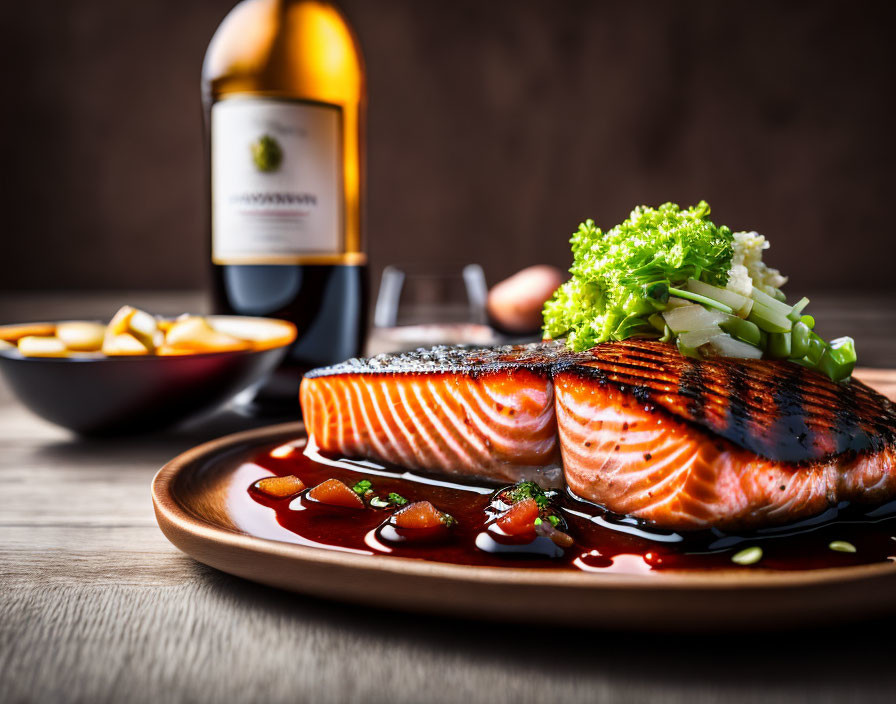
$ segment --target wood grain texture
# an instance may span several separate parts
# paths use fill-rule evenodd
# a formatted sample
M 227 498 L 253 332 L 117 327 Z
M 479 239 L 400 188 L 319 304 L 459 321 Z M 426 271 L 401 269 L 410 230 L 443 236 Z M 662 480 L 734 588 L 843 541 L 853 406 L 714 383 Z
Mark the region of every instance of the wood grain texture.
M 645 637 L 631 634 L 488 624 L 469 620 L 418 616 L 355 607 L 281 592 L 225 575 L 195 563 L 169 544 L 155 525 L 149 494 L 150 480 L 162 463 L 202 441 L 259 424 L 229 412 L 174 432 L 124 440 L 82 441 L 25 413 L 0 383 L 0 701 L 7 702 L 294 702 L 512 702 L 645 701 L 671 704 L 720 701 L 742 703 L 869 701 L 890 702 L 895 688 L 893 620 L 805 632 L 704 637 Z M 867 328 L 878 326 L 877 349 L 896 360 L 896 332 L 882 324 L 891 313 L 884 310 Z M 896 383 L 894 375 L 874 373 L 871 384 Z M 37 318 L 55 318 L 52 308 L 37 310 Z

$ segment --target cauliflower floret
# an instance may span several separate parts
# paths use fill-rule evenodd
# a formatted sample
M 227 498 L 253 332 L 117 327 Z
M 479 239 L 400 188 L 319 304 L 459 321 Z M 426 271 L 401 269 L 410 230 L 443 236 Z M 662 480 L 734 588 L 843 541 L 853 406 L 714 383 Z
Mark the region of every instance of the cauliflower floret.
M 746 297 L 752 296 L 752 280 L 746 267 L 741 264 L 736 264 L 731 266 L 728 275 L 728 280 L 725 288 Z
M 726 288 L 747 297 L 752 295 L 752 286 L 771 294 L 771 289 L 780 289 L 788 280 L 777 270 L 769 267 L 762 262 L 762 252 L 770 247 L 769 242 L 761 235 L 755 232 L 738 232 L 733 234 L 733 251 L 729 276 Z

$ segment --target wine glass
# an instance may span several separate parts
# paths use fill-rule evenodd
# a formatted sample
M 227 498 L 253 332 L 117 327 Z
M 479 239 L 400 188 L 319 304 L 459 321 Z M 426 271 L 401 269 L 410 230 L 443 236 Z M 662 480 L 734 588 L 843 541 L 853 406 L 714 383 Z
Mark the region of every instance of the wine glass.
M 374 324 L 367 346 L 367 354 L 402 351 L 441 344 L 467 344 L 485 346 L 495 344 L 499 338 L 487 323 L 486 302 L 488 290 L 482 266 L 472 263 L 450 273 L 435 272 L 418 265 L 389 265 L 383 270 L 374 311 Z

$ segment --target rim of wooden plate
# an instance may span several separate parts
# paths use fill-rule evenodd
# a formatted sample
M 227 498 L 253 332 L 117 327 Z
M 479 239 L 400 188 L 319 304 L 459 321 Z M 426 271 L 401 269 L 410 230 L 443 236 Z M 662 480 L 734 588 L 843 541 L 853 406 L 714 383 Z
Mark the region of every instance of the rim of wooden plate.
M 613 573 L 596 574 L 564 569 L 532 569 L 458 565 L 382 555 L 366 556 L 259 538 L 198 513 L 177 494 L 177 482 L 200 466 L 206 467 L 217 458 L 236 467 L 232 453 L 241 446 L 246 450 L 305 438 L 304 426 L 299 422 L 275 425 L 236 433 L 203 443 L 175 457 L 160 469 L 152 483 L 152 497 L 160 529 L 175 546 L 199 561 L 216 569 L 272 586 L 328 598 L 406 610 L 490 618 L 497 620 L 530 620 L 566 623 L 570 625 L 621 627 L 651 630 L 670 627 L 698 630 L 738 627 L 751 629 L 805 624 L 823 616 L 826 622 L 859 618 L 896 610 L 896 562 L 800 571 L 778 571 L 759 568 L 629 574 Z M 544 608 L 536 613 L 527 610 L 536 605 Z

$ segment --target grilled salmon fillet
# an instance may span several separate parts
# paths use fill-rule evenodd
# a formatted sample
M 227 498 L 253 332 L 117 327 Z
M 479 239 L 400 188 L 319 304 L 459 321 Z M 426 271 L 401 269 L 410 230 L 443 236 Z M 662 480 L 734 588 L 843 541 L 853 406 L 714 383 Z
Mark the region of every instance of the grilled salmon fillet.
M 789 362 L 726 359 L 698 360 L 682 357 L 673 345 L 651 341 L 633 340 L 602 344 L 585 353 L 571 353 L 557 343 L 475 350 L 448 348 L 350 362 L 312 372 L 303 380 L 300 395 L 306 426 L 321 448 L 348 456 L 367 457 L 426 471 L 504 481 L 532 478 L 552 487 L 566 483 L 573 494 L 618 513 L 631 515 L 661 527 L 684 530 L 712 527 L 731 529 L 784 523 L 811 516 L 843 501 L 878 503 L 896 496 L 896 411 L 889 400 L 856 380 L 838 384 L 817 373 Z
M 538 344 L 482 350 L 442 347 L 398 355 L 383 355 L 367 360 L 350 360 L 343 364 L 310 372 L 302 381 L 300 399 L 306 428 L 321 449 L 351 457 L 372 458 L 412 469 L 505 482 L 532 479 L 552 488 L 563 485 L 557 436 L 551 370 L 557 356 L 563 354 L 562 346 Z
M 877 504 L 896 495 L 896 412 L 890 401 L 857 380 L 839 384 L 818 373 L 789 362 L 733 359 L 697 360 L 681 356 L 671 344 L 632 340 L 598 345 L 583 357 L 558 365 L 553 372 L 558 428 L 566 482 L 575 494 L 618 513 L 631 515 L 669 529 L 747 528 L 784 523 L 814 515 L 843 501 Z

